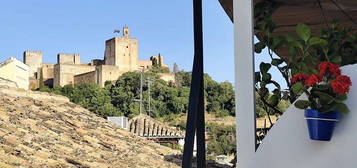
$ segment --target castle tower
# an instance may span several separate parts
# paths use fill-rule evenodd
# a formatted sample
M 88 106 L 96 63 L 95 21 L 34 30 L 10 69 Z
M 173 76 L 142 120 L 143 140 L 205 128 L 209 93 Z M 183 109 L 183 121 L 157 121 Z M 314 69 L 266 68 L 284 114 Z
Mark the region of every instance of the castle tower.
M 138 40 L 134 39 L 129 36 L 129 28 L 124 26 L 123 31 L 123 36 L 121 37 L 117 37 L 107 40 L 105 45 L 106 45 L 105 49 L 104 62 L 105 65 L 111 65 L 118 66 L 119 69 L 125 71 L 131 71 L 136 70 L 138 69 L 137 65 L 138 55 Z
M 42 66 L 42 61 L 43 53 L 39 51 L 24 51 L 23 56 L 23 62 L 30 67 L 30 77 L 37 78 L 38 76 L 38 74 L 37 74 L 39 70 Z
M 59 53 L 57 56 L 57 63 L 60 64 L 80 64 L 80 54 L 71 54 Z

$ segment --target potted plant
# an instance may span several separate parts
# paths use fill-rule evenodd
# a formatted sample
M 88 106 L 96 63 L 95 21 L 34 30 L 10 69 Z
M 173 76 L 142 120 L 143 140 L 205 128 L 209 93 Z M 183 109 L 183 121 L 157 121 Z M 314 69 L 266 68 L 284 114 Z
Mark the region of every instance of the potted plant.
M 305 109 L 305 116 L 307 121 L 310 138 L 313 140 L 328 141 L 331 139 L 335 125 L 335 124 L 339 119 L 341 114 L 347 114 L 349 110 L 347 106 L 342 102 L 347 99 L 347 94 L 352 83 L 349 77 L 345 75 L 341 75 L 341 71 L 339 66 L 330 62 L 323 62 L 319 64 L 318 69 L 312 70 L 317 73 L 309 75 L 300 73 L 295 74 L 291 79 L 291 81 L 294 85 L 295 90 L 299 90 L 300 92 L 304 92 L 307 96 L 309 100 L 298 100 L 294 103 L 295 107 L 301 109 Z

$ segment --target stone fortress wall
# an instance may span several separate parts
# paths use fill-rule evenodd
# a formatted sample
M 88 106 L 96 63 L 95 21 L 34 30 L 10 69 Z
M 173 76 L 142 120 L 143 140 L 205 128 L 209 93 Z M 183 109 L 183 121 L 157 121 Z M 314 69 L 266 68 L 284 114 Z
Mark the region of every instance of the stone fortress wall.
M 57 63 L 60 64 L 80 64 L 80 54 L 71 54 L 59 53 L 57 56 Z
M 95 71 L 96 66 L 86 65 L 67 64 L 56 64 L 54 67 L 54 80 L 53 85 L 56 86 L 74 85 L 74 78 L 77 74 L 78 75 L 90 72 Z
M 90 72 L 89 72 L 81 74 L 74 76 L 74 85 L 77 85 L 83 83 L 94 83 L 98 82 L 96 80 L 96 71 L 92 71 Z
M 24 51 L 23 56 L 23 62 L 29 66 L 30 68 L 30 73 L 32 76 L 30 77 L 37 77 L 37 75 L 38 69 L 42 67 L 42 61 L 43 53 L 39 51 Z
M 57 56 L 57 64 L 44 64 L 42 60 L 43 58 L 43 53 L 39 51 L 25 51 L 23 54 L 24 63 L 30 67 L 30 87 L 31 89 L 39 87 L 39 80 L 42 78 L 46 86 L 56 86 L 75 85 L 83 83 L 96 83 L 103 88 L 106 81 L 114 81 L 125 72 L 146 70 L 155 64 L 165 67 L 170 67 L 164 63 L 164 58 L 160 54 L 155 56 L 150 57 L 150 60 L 139 60 L 138 51 L 138 40 L 130 37 L 129 31 L 129 27 L 124 27 L 122 37 L 115 37 L 110 39 L 105 42 L 105 46 L 104 59 L 94 59 L 89 63 L 81 63 L 80 58 L 80 54 L 59 53 Z M 170 73 L 160 74 L 160 77 L 164 80 L 174 82 L 174 74 Z
M 102 87 L 104 87 L 106 81 L 116 81 L 118 78 L 119 76 L 128 71 L 124 71 L 117 68 L 119 67 L 107 65 L 101 65 L 96 67 L 97 77 L 97 84 L 98 84 Z

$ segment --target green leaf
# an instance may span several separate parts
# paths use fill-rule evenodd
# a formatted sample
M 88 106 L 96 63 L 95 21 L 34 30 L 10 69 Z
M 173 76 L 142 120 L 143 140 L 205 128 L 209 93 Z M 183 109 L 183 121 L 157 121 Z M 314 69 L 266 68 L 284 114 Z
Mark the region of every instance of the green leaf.
M 281 93 L 279 89 L 275 89 L 271 92 L 275 95 L 278 96 L 279 100 L 281 97 Z
M 269 99 L 269 104 L 273 105 L 271 106 L 276 106 L 279 102 L 279 97 L 276 95 L 272 95 Z
M 344 95 L 340 96 L 342 95 L 338 95 L 335 97 L 335 101 L 341 103 L 347 99 L 347 95 L 346 94 Z
M 260 72 L 255 72 L 255 80 L 256 82 L 260 82 L 261 81 L 261 77 Z
M 343 114 L 348 114 L 349 110 L 347 106 L 343 103 L 337 103 L 333 105 L 332 108 L 333 111 L 337 111 L 342 113 Z
M 298 48 L 303 49 L 303 45 L 298 41 L 290 41 L 290 43 L 289 41 L 287 45 L 289 46 Z
M 332 108 L 333 106 L 331 104 L 329 105 L 325 105 L 319 108 L 319 112 L 322 114 L 329 112 L 330 112 L 334 109 Z
M 329 88 L 329 86 L 327 85 L 317 85 L 312 89 L 319 91 L 327 91 Z
M 297 100 L 294 104 L 296 108 L 302 109 L 306 109 L 310 106 L 310 102 L 306 100 Z
M 262 51 L 266 46 L 264 42 L 262 41 L 259 42 L 254 45 L 254 49 L 256 53 L 261 53 Z
M 322 49 L 325 55 L 326 57 L 329 51 L 329 47 L 325 46 L 323 46 Z
M 284 45 L 285 40 L 286 39 L 281 36 L 276 36 L 278 37 L 274 37 L 272 43 L 270 47 L 273 51 L 274 50 L 277 48 L 281 47 L 282 45 L 283 43 Z
M 296 64 L 297 68 L 298 68 L 300 73 L 309 74 L 309 69 L 306 63 L 304 62 L 299 62 L 297 63 Z
M 303 92 L 304 92 L 304 88 L 306 88 L 300 83 L 302 82 L 298 82 L 294 84 L 293 84 L 291 89 L 292 89 L 293 92 L 297 94 L 299 94 Z
M 330 61 L 336 64 L 341 64 L 342 60 L 342 57 L 338 55 L 334 57 L 330 60 Z
M 259 89 L 258 94 L 261 96 L 266 96 L 264 95 L 268 94 L 269 90 L 267 88 L 263 87 Z
M 284 62 L 282 59 L 278 59 L 274 58 L 271 63 L 272 65 L 277 66 Z
M 311 35 L 311 30 L 307 25 L 303 24 L 298 24 L 296 28 L 296 32 L 299 37 L 306 42 L 310 37 Z
M 263 73 L 262 80 L 265 81 L 270 81 L 272 77 L 271 74 L 267 73 Z
M 311 93 L 317 96 L 322 100 L 328 104 L 332 103 L 334 101 L 334 97 L 333 97 L 330 95 L 324 92 L 316 91 Z
M 308 43 L 310 46 L 315 45 L 326 45 L 327 43 L 327 41 L 319 38 L 317 37 L 313 37 L 309 39 L 308 42 Z
M 271 67 L 271 64 L 262 62 L 260 65 L 260 70 L 262 73 L 263 74 L 268 72 Z
M 295 41 L 295 38 L 294 37 L 290 35 L 286 35 L 286 41 L 288 42 Z

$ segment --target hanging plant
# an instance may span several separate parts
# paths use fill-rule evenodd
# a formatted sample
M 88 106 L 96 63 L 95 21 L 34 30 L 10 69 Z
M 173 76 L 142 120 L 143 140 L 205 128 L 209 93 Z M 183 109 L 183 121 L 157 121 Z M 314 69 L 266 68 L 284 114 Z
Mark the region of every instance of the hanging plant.
M 331 139 L 335 123 L 340 117 L 340 113 L 345 114 L 349 112 L 348 106 L 343 103 L 347 98 L 347 94 L 349 90 L 352 85 L 352 83 L 349 77 L 341 74 L 341 71 L 339 65 L 329 62 L 323 62 L 319 64 L 317 70 L 316 68 L 317 73 L 310 75 L 299 73 L 295 74 L 291 79 L 291 83 L 295 85 L 297 90 L 294 92 L 303 92 L 307 95 L 308 99 L 306 100 L 297 100 L 294 104 L 296 108 L 305 109 L 305 116 L 308 122 L 310 138 L 314 140 L 319 140 L 328 141 Z

